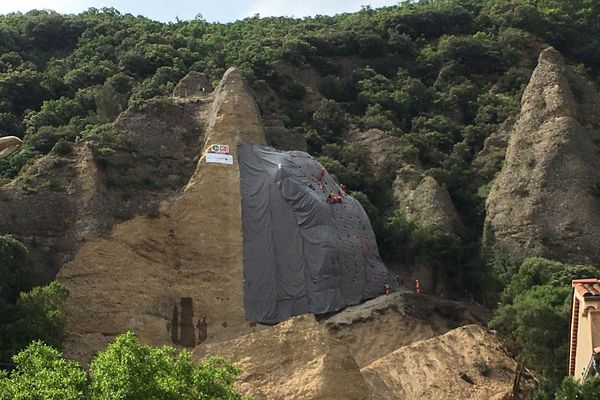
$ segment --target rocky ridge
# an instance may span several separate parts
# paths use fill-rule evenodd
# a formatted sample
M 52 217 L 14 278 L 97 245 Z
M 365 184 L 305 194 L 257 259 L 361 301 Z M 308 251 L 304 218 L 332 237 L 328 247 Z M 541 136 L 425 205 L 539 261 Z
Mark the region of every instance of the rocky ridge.
M 401 293 L 394 293 L 351 307 L 318 323 L 309 315 L 296 317 L 270 328 L 225 342 L 201 344 L 193 350 L 193 360 L 200 361 L 209 356 L 221 355 L 239 365 L 244 371 L 236 383 L 240 391 L 259 400 L 268 399 L 440 399 L 444 398 L 479 399 L 490 398 L 500 400 L 510 391 L 516 363 L 506 355 L 496 337 L 486 332 L 478 325 L 461 326 L 469 322 L 480 322 L 487 312 L 481 307 L 473 304 L 445 301 L 435 297 Z M 474 382 L 470 383 L 461 378 L 461 373 Z
M 450 330 L 466 324 L 486 324 L 490 317 L 490 312 L 482 306 L 472 302 L 447 300 L 424 294 L 418 295 L 408 291 L 402 291 L 370 300 L 362 304 L 350 307 L 322 321 L 322 325 L 335 337 L 345 343 L 361 368 L 401 347 L 408 345 L 416 341 L 428 339 L 445 333 Z M 377 331 L 377 335 L 372 334 Z

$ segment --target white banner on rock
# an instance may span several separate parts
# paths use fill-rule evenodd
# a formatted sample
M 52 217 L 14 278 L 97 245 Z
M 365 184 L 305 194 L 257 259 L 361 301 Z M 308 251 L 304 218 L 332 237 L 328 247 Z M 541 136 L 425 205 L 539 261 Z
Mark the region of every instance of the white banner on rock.
M 207 163 L 214 163 L 227 164 L 232 165 L 233 163 L 233 155 L 223 154 L 207 153 L 205 157 Z

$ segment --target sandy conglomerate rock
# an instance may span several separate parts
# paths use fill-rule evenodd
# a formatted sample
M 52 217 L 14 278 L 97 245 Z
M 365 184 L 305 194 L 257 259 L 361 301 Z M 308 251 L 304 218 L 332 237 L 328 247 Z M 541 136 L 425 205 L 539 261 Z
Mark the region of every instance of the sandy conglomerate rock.
M 479 325 L 467 325 L 453 330 L 441 336 L 417 342 L 399 349 L 362 368 L 361 372 L 371 391 L 373 400 L 436 399 L 457 399 L 502 400 L 511 392 L 516 363 L 504 353 L 498 340 L 491 334 L 485 332 Z M 461 373 L 474 382 L 470 383 L 461 377 Z M 489 374 L 482 374 L 487 367 Z
M 178 193 L 194 172 L 195 166 L 193 159 L 197 153 L 198 143 L 203 136 L 203 130 L 193 118 L 202 104 L 181 105 L 169 100 L 148 102 L 143 109 L 131 108 L 122 113 L 113 125 L 114 130 L 108 136 L 122 142 L 117 149 L 97 134 L 89 136 L 73 145 L 72 151 L 52 151 L 23 170 L 16 180 L 0 188 L 0 234 L 12 234 L 26 245 L 34 261 L 37 282 L 44 285 L 55 277 L 61 265 L 70 259 L 88 236 L 103 234 L 110 230 L 114 224 L 138 215 L 156 215 L 160 202 Z M 102 152 L 113 155 L 112 162 L 98 163 Z
M 408 220 L 416 223 L 421 226 L 436 226 L 450 232 L 459 232 L 462 228 L 462 223 L 459 215 L 453 203 L 446 187 L 439 184 L 433 177 L 425 176 L 419 171 L 412 166 L 406 166 L 399 171 L 394 184 L 394 195 L 398 202 L 401 210 L 403 210 Z
M 206 76 L 202 73 L 192 71 L 187 75 L 178 83 L 173 92 L 173 97 L 192 98 L 205 95 L 213 91 L 212 85 Z
M 266 330 L 221 343 L 202 345 L 194 350 L 193 357 L 198 361 L 209 355 L 220 355 L 240 366 L 244 371 L 237 384 L 242 393 L 253 396 L 257 400 L 283 400 L 287 399 L 302 400 L 365 400 L 371 397 L 355 361 L 344 344 L 329 335 L 316 321 L 312 314 L 293 318 Z
M 352 306 L 322 321 L 322 325 L 327 328 L 331 335 L 339 339 L 346 345 L 361 368 L 401 347 L 408 345 L 414 342 L 431 338 L 443 334 L 452 329 L 463 325 L 477 323 L 485 325 L 490 317 L 489 311 L 482 306 L 472 302 L 447 300 L 434 296 L 418 294 L 407 291 L 381 296 L 358 305 Z
M 135 331 L 142 341 L 155 345 L 173 344 L 173 338 L 186 337 L 184 345 L 194 345 L 193 338 L 200 336 L 202 318 L 207 322 L 206 335 L 208 340 L 225 340 L 254 329 L 244 320 L 242 242 L 239 172 L 236 154 L 238 141 L 265 143 L 257 105 L 249 94 L 244 80 L 237 70 L 231 69 L 225 75 L 214 96 L 213 106 L 208 118 L 207 135 L 203 149 L 212 144 L 228 144 L 234 160 L 234 165 L 208 164 L 202 158 L 181 196 L 169 204 L 165 202 L 158 218 L 138 217 L 117 225 L 108 236 L 91 238 L 81 247 L 74 260 L 63 266 L 57 278 L 71 290 L 66 306 L 69 338 L 66 348 L 68 356 L 87 360 L 93 350 L 85 340 L 88 335 L 99 347 L 98 333 L 108 340 L 127 330 Z M 172 329 L 185 319 L 185 329 L 174 335 Z
M 530 255 L 544 256 L 567 262 L 600 263 L 600 226 L 597 222 L 600 218 L 600 98 L 590 83 L 573 72 L 554 49 L 548 48 L 541 52 L 538 65 L 523 96 L 521 112 L 509 140 L 504 166 L 495 181 L 487 200 L 484 238 L 487 244 L 501 246 L 517 259 Z

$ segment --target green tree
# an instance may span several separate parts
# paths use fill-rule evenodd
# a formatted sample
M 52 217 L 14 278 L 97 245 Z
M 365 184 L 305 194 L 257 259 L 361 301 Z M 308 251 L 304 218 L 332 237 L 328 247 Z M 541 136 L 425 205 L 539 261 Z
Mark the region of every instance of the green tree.
M 416 224 L 408 221 L 404 213 L 400 210 L 396 210 L 385 218 L 383 228 L 382 242 L 380 248 L 384 259 L 395 259 L 406 265 L 411 265 L 414 261 L 414 253 L 412 252 L 411 243 L 412 236 L 417 228 Z
M 198 366 L 193 363 L 189 352 L 185 351 L 179 352 L 168 346 L 157 348 L 141 344 L 132 332 L 128 332 L 117 337 L 114 342 L 96 356 L 90 366 L 89 375 L 75 362 L 64 359 L 59 351 L 36 340 L 13 358 L 16 367 L 10 374 L 0 373 L 0 400 L 146 400 L 150 399 L 173 400 L 246 400 L 232 386 L 240 372 L 238 368 L 218 357 L 209 358 Z
M 56 346 L 61 346 L 66 321 L 62 311 L 62 304 L 68 294 L 67 289 L 61 284 L 54 282 L 47 286 L 32 288 L 33 280 L 32 267 L 27 250 L 20 242 L 8 235 L 0 237 L 0 363 L 8 363 L 12 355 L 22 349 L 33 340 L 41 340 Z
M 72 19 L 51 11 L 34 10 L 28 13 L 28 17 L 25 24 L 24 33 L 34 47 L 44 51 L 59 50 L 67 49 L 75 45 L 79 36 L 83 30 L 82 22 L 72 20 Z
M 560 383 L 566 370 L 566 364 L 568 357 L 568 338 L 570 303 L 569 295 L 571 290 L 568 286 L 559 287 L 550 285 L 537 285 L 516 296 L 511 304 L 504 305 L 499 308 L 491 322 L 491 326 L 502 330 L 504 334 L 508 335 L 510 343 L 518 349 L 520 359 L 537 372 L 543 387 Z
M 600 398 L 600 377 L 595 376 L 595 377 L 590 378 L 583 382 L 576 382 L 570 377 L 565 378 L 561 386 L 555 396 L 555 400 L 595 400 Z
M 190 355 L 187 351 L 177 352 L 174 348 L 166 346 L 157 349 L 140 343 L 132 332 L 120 336 L 93 360 L 90 367 L 90 391 L 92 400 L 143 400 L 150 399 L 179 400 L 212 399 L 232 400 L 243 399 L 232 386 L 240 370 L 219 358 L 211 358 L 198 367 L 193 364 Z
M 323 100 L 318 108 L 313 115 L 313 121 L 320 134 L 328 141 L 336 141 L 336 139 L 340 139 L 343 130 L 346 126 L 348 121 L 347 115 L 339 104 L 333 100 Z
M 32 280 L 32 269 L 27 250 L 24 245 L 9 235 L 0 236 L 0 301 L 4 301 L 15 304 L 20 292 L 31 288 Z
M 53 346 L 60 347 L 64 339 L 64 330 L 66 326 L 66 318 L 63 312 L 62 307 L 69 293 L 68 289 L 56 280 L 46 286 L 34 287 L 30 292 L 23 292 L 17 302 L 17 309 L 21 318 L 15 325 L 18 334 L 23 343 L 27 343 L 32 340 L 41 340 Z
M 554 261 L 537 257 L 526 259 L 511 279 L 501 296 L 501 303 L 489 325 L 499 330 L 509 348 L 528 366 L 534 370 L 540 383 L 535 394 L 535 398 L 549 398 L 559 386 L 567 370 L 569 321 L 571 301 L 571 279 L 598 275 L 600 271 L 594 267 L 588 266 L 564 264 Z
M 40 73 L 30 69 L 13 71 L 4 74 L 0 74 L 0 111 L 13 113 L 21 118 L 26 110 L 34 110 L 38 108 L 49 94 L 46 89 L 42 84 L 42 77 Z
M 16 368 L 9 374 L 0 375 L 0 400 L 86 400 L 87 374 L 78 366 L 77 362 L 64 359 L 59 351 L 39 341 L 35 341 L 13 358 Z

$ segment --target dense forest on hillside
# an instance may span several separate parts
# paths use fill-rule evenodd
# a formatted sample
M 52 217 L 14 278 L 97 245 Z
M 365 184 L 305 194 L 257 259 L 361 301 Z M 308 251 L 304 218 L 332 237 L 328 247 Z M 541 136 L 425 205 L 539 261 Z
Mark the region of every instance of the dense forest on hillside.
M 310 150 L 354 192 L 359 191 L 374 223 L 385 258 L 406 259 L 427 256 L 435 262 L 463 269 L 462 277 L 481 269 L 481 262 L 472 258 L 482 229 L 484 201 L 491 181 L 501 166 L 502 155 L 488 157 L 482 165 L 472 166 L 473 159 L 481 149 L 484 141 L 507 117 L 518 113 L 520 96 L 536 62 L 535 46 L 542 40 L 557 47 L 596 81 L 600 72 L 596 17 L 599 5 L 591 1 L 456 1 L 411 2 L 378 10 L 365 8 L 358 13 L 300 19 L 255 17 L 228 24 L 209 23 L 201 19 L 165 24 L 107 9 L 91 9 L 79 15 L 61 15 L 46 11 L 11 14 L 0 17 L 0 133 L 24 137 L 25 145 L 18 155 L 0 163 L 0 183 L 6 183 L 33 159 L 49 152 L 59 141 L 74 142 L 113 121 L 124 108 L 150 98 L 169 95 L 177 82 L 189 71 L 201 71 L 217 82 L 228 66 L 236 66 L 244 72 L 258 94 L 262 110 L 282 120 L 288 128 L 305 136 Z M 376 128 L 409 141 L 402 151 L 405 156 L 417 156 L 426 172 L 446 186 L 468 229 L 460 238 L 433 232 L 421 232 L 401 217 L 390 213 L 392 175 L 373 177 L 363 152 L 343 143 L 350 130 Z M 317 76 L 307 80 L 289 69 L 317 70 Z M 480 285 L 459 279 L 458 287 L 474 290 Z M 439 246 L 451 248 L 439 257 L 431 256 Z M 422 236 L 433 236 L 436 240 L 422 241 Z
M 417 259 L 435 266 L 454 292 L 492 304 L 500 299 L 502 305 L 493 323 L 510 334 L 511 347 L 530 363 L 553 364 L 541 373 L 543 399 L 559 385 L 566 360 L 564 332 L 549 331 L 568 322 L 568 285 L 572 277 L 597 271 L 591 267 L 565 266 L 547 260 L 529 259 L 521 266 L 514 265 L 501 254 L 480 252 L 486 199 L 491 183 L 503 164 L 503 154 L 492 154 L 475 164 L 486 138 L 501 129 L 503 122 L 519 113 L 522 93 L 536 64 L 539 48 L 549 44 L 558 49 L 578 72 L 600 86 L 600 2 L 593 0 L 431 0 L 401 4 L 376 10 L 366 7 L 357 13 L 299 19 L 254 17 L 228 24 L 210 23 L 201 18 L 166 24 L 108 9 L 92 9 L 77 15 L 62 15 L 46 10 L 0 16 L 0 135 L 15 135 L 25 140 L 21 151 L 0 163 L 0 186 L 26 174 L 29 164 L 54 149 L 68 152 L 69 144 L 99 132 L 110 136 L 109 124 L 125 109 L 155 97 L 168 97 L 179 80 L 191 71 L 202 72 L 216 83 L 228 67 L 237 66 L 251 83 L 263 113 L 283 122 L 290 131 L 305 136 L 308 149 L 357 196 L 371 217 L 384 260 L 407 265 Z M 446 187 L 466 229 L 458 233 L 415 225 L 393 207 L 391 190 L 395 165 L 386 166 L 390 173 L 374 175 L 365 152 L 347 143 L 349 133 L 376 128 L 407 142 L 400 156 L 416 158 L 424 171 Z M 0 238 L 1 265 L 0 275 L 12 278 L 0 281 L 0 363 L 36 337 L 58 345 L 61 326 L 55 306 L 65 289 L 54 285 L 19 297 L 18 292 L 32 289 L 27 281 L 15 279 L 16 263 L 26 264 L 24 250 L 8 236 Z M 556 318 L 538 322 L 544 331 L 523 332 L 515 315 L 542 308 Z M 531 349 L 541 340 L 561 348 L 559 355 Z M 538 269 L 546 271 L 541 278 L 531 271 Z

